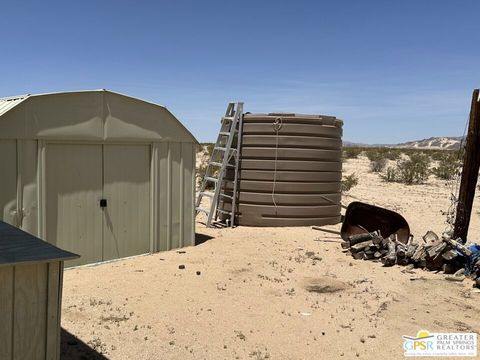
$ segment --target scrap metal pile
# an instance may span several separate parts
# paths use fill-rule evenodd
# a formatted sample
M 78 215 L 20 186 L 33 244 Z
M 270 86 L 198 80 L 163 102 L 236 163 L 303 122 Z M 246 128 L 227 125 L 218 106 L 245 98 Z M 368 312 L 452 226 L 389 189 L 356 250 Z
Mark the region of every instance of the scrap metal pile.
M 476 279 L 477 286 L 480 287 L 480 246 L 476 244 L 463 245 L 461 239 L 454 240 L 444 234 L 440 239 L 435 233 L 430 231 L 422 237 L 423 242 L 419 243 L 415 242 L 412 235 L 407 243 L 403 243 L 398 240 L 397 234 L 393 234 L 386 238 L 381 237 L 379 230 L 371 233 L 352 235 L 348 237 L 348 240 L 342 243 L 342 247 L 348 251 L 354 259 L 373 260 L 380 260 L 385 266 L 402 265 L 406 266 L 410 264 L 417 268 L 423 268 L 429 270 L 441 270 L 448 274 L 466 275 Z M 458 276 L 457 279 L 462 280 L 463 276 Z
M 456 274 L 446 279 L 461 281 L 467 276 L 475 280 L 476 286 L 480 288 L 480 245 L 473 243 L 464 244 L 463 239 L 453 239 L 450 234 L 444 233 L 441 237 L 429 230 L 422 238 L 420 242 L 415 241 L 407 222 L 401 215 L 389 210 L 358 202 L 350 204 L 347 209 L 341 231 L 341 235 L 344 240 L 341 247 L 355 259 L 372 260 L 380 261 L 386 266 L 400 265 L 426 269 L 433 271 L 443 271 L 447 274 Z M 376 225 L 377 229 L 372 231 Z

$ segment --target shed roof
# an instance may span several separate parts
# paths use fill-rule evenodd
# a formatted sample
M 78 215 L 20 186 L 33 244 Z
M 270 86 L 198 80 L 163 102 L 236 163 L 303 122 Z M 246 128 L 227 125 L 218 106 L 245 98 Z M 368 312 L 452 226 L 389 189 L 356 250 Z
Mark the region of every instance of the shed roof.
M 70 260 L 79 257 L 79 255 L 63 250 L 46 242 L 15 227 L 4 222 L 0 221 L 0 266 L 4 265 L 8 265 L 35 262 L 46 262 Z
M 26 99 L 29 95 L 19 95 L 17 96 L 1 98 L 0 99 L 0 116 L 1 116 L 13 108 Z
M 164 106 L 115 92 L 103 89 L 93 90 L 37 94 L 13 96 L 0 99 L 0 138 L 33 139 L 63 139 L 95 141 L 102 140 L 107 141 L 138 140 L 191 142 L 198 143 L 196 139 L 176 117 Z

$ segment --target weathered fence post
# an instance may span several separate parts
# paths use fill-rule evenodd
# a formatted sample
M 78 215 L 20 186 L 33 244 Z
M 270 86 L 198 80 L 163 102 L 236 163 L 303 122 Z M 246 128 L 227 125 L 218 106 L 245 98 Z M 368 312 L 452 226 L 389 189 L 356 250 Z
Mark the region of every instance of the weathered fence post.
M 480 115 L 479 88 L 473 91 L 469 121 L 468 131 L 463 159 L 463 167 L 456 216 L 454 228 L 454 239 L 459 237 L 465 242 L 467 237 L 472 208 L 476 187 L 480 165 Z

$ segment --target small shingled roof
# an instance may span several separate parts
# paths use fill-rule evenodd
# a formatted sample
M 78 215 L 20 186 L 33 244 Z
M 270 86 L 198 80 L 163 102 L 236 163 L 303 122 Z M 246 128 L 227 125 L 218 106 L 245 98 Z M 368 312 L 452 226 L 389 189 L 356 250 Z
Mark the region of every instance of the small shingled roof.
M 71 260 L 79 257 L 79 255 L 63 250 L 17 228 L 4 222 L 0 222 L 0 266 L 36 262 L 47 262 Z

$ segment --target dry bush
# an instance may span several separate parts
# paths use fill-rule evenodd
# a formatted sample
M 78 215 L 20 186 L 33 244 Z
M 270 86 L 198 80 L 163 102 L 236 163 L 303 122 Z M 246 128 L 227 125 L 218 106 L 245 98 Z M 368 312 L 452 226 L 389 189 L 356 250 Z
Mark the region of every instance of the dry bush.
M 441 161 L 444 157 L 447 150 L 431 150 L 430 155 L 430 156 L 433 161 Z
M 206 173 L 207 166 L 206 164 L 202 164 L 197 168 L 196 172 L 197 184 L 200 185 L 203 180 L 204 177 Z
M 365 155 L 372 161 L 378 160 L 378 159 L 382 158 L 395 161 L 399 159 L 401 154 L 402 154 L 402 149 L 398 149 L 383 147 L 378 147 L 376 148 L 369 148 L 365 150 Z
M 376 160 L 370 162 L 370 170 L 373 172 L 378 173 L 382 172 L 385 168 L 387 163 L 387 159 L 384 158 Z
M 385 156 L 386 152 L 382 151 L 382 149 L 366 149 L 365 154 L 370 161 L 370 171 L 378 173 L 383 171 L 387 163 L 387 160 Z
M 461 162 L 458 152 L 446 152 L 444 151 L 442 155 L 438 157 L 438 166 L 433 168 L 432 173 L 438 178 L 444 180 L 450 180 L 454 178 L 458 173 L 461 166 Z
M 202 152 L 205 150 L 208 154 L 210 156 L 212 152 L 215 145 L 214 143 L 200 143 L 200 144 L 197 148 L 197 152 Z
M 362 153 L 363 149 L 358 147 L 343 147 L 343 150 L 342 155 L 344 159 L 351 159 L 358 158 L 358 156 Z
M 354 187 L 358 185 L 358 176 L 354 173 L 351 174 L 346 176 L 342 179 L 341 186 L 342 193 L 348 192 L 350 190 Z
M 396 182 L 398 178 L 398 171 L 395 167 L 391 166 L 389 166 L 386 170 L 384 174 L 381 175 L 384 181 L 389 182 Z
M 367 148 L 369 149 L 365 149 L 364 153 L 367 158 L 371 161 L 376 161 L 384 157 L 382 154 L 381 150 L 377 148 Z
M 213 151 L 213 149 L 215 145 L 214 143 L 205 143 L 201 145 L 205 146 L 206 151 L 208 155 L 208 156 L 212 156 L 211 155 Z
M 427 180 L 430 173 L 429 166 L 431 161 L 429 156 L 422 152 L 410 152 L 410 159 L 406 160 L 399 160 L 397 167 L 398 171 L 398 175 L 396 181 L 409 185 L 416 184 L 423 184 Z
M 387 148 L 389 149 L 385 149 L 385 156 L 387 159 L 395 161 L 399 159 L 402 153 L 402 150 L 400 149 L 393 149 Z

